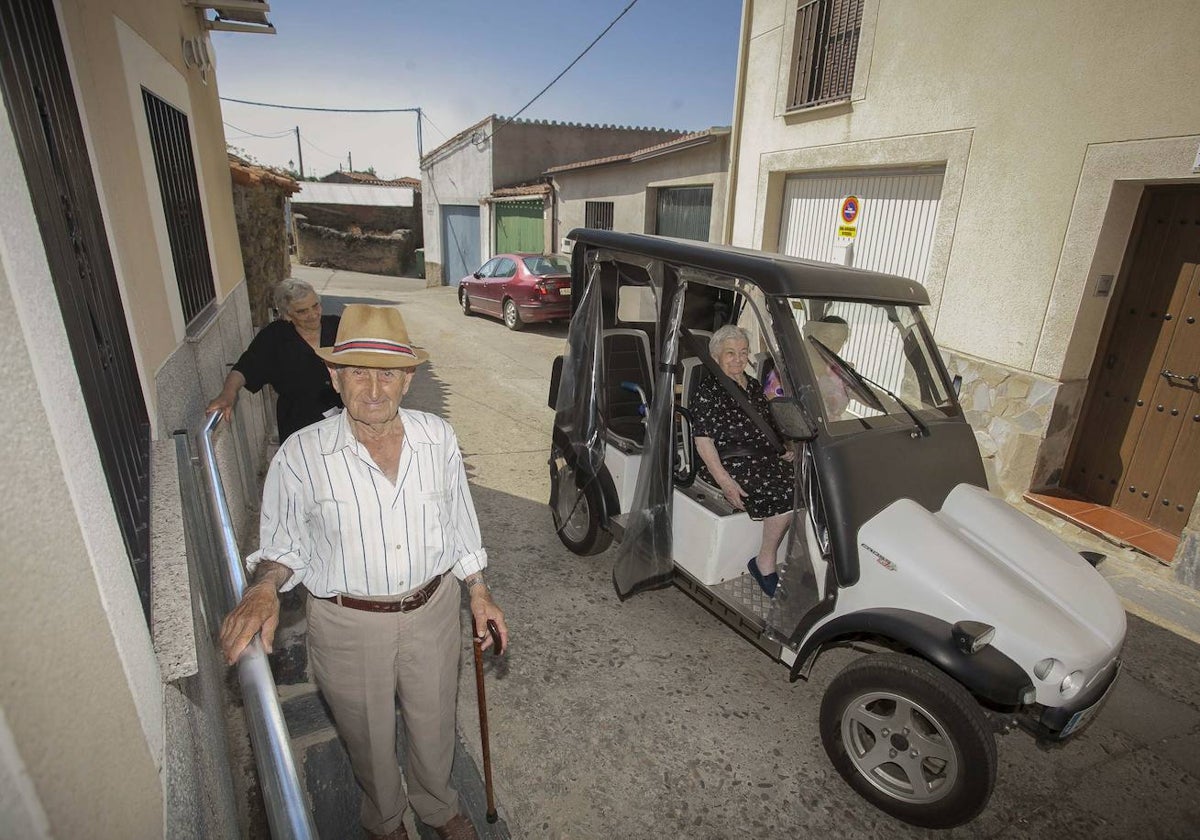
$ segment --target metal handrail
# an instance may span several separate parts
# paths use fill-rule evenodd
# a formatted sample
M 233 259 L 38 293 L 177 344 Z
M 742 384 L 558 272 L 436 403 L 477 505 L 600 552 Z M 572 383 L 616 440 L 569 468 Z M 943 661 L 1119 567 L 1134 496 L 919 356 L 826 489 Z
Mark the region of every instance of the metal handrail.
M 316 840 L 317 835 L 308 798 L 300 782 L 269 664 L 260 639 L 257 633 L 236 664 L 249 730 L 272 836 L 281 840 Z M 226 583 L 231 605 L 238 602 L 246 586 L 246 579 L 220 474 L 217 468 L 212 436 L 222 417 L 222 412 L 215 412 L 207 418 L 200 435 L 200 459 L 212 496 L 211 513 L 224 561 Z

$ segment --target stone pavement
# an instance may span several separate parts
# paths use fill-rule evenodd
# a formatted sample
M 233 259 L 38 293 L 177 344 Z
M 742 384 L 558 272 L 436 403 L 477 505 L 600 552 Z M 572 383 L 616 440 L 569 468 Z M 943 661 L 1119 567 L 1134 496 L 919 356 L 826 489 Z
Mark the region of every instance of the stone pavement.
M 584 559 L 567 553 L 554 535 L 549 513 L 546 458 L 552 415 L 545 402 L 550 363 L 562 348 L 566 327 L 546 324 L 513 334 L 491 318 L 466 318 L 458 311 L 453 288 L 424 289 L 423 282 L 296 267 L 294 275 L 311 281 L 332 305 L 350 298 L 399 302 L 414 338 L 432 353 L 405 404 L 439 413 L 453 424 L 460 438 L 491 562 L 489 576 L 513 627 L 512 650 L 487 664 L 492 747 L 498 803 L 513 838 L 792 838 L 803 832 L 852 838 L 928 836 L 877 812 L 852 792 L 833 771 L 821 747 L 816 718 L 823 689 L 854 653 L 836 650 L 819 659 L 811 682 L 788 683 L 786 669 L 759 653 L 679 591 L 671 588 L 618 603 L 611 586 L 611 553 Z M 999 737 L 999 779 L 989 808 L 973 823 L 947 833 L 951 837 L 1195 837 L 1200 823 L 1200 647 L 1200 602 L 1153 562 L 1109 545 L 1064 523 L 1045 521 L 1071 542 L 1109 555 L 1102 568 L 1130 610 L 1125 670 L 1105 709 L 1080 736 L 1061 748 L 1040 748 L 1022 732 Z M 460 732 L 473 761 L 480 762 L 474 683 L 468 659 L 460 686 Z

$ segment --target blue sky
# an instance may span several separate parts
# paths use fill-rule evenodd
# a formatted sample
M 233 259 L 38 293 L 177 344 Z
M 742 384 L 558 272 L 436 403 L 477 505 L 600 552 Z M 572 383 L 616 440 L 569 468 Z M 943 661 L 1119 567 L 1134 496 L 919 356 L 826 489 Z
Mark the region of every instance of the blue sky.
M 425 151 L 489 113 L 512 114 L 549 82 L 626 6 L 629 0 L 350 0 L 278 0 L 268 14 L 279 33 L 273 36 L 213 32 L 219 91 L 225 96 L 268 102 L 329 107 L 421 107 L 443 134 L 425 124 Z M 695 130 L 730 123 L 741 7 L 739 0 L 640 0 L 572 70 L 521 116 L 530 118 Z M 326 174 L 351 152 L 356 170 L 373 166 L 381 176 L 418 175 L 414 115 L 320 115 L 222 103 L 228 141 L 263 163 L 283 166 L 296 159 L 295 137 L 255 138 L 244 133 L 276 134 L 300 125 L 306 173 Z

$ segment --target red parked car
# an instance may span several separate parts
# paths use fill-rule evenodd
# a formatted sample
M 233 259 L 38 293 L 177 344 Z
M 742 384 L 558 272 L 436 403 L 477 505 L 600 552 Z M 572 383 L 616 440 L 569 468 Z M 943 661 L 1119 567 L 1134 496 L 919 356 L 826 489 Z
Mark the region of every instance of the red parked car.
M 461 280 L 458 293 L 460 305 L 465 316 L 480 313 L 500 317 L 509 329 L 520 330 L 526 323 L 571 319 L 571 271 L 569 259 L 553 255 L 529 254 L 499 254 L 490 259 L 477 271 Z

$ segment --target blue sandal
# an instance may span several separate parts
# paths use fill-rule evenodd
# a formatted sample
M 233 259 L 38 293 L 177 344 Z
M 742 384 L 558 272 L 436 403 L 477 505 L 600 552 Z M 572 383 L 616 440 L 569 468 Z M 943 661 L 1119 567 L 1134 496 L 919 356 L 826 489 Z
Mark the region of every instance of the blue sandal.
M 752 557 L 747 563 L 747 567 L 751 575 L 766 595 L 770 598 L 774 597 L 779 581 L 778 572 L 773 572 L 764 576 L 757 567 L 756 557 Z

